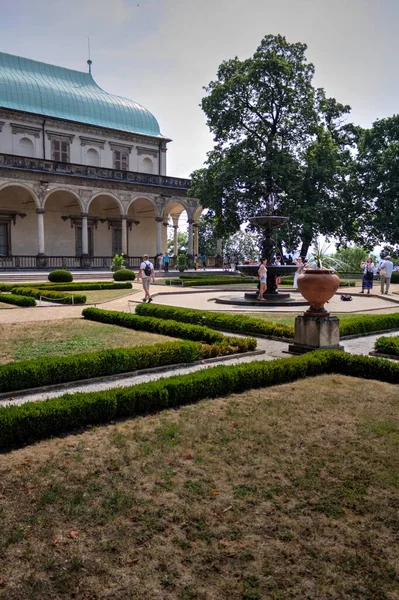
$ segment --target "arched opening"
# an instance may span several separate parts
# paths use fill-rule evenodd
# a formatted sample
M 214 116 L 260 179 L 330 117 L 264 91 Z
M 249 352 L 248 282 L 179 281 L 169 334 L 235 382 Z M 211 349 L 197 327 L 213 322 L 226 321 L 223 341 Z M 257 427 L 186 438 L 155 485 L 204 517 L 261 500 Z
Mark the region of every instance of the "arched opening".
M 166 206 L 164 210 L 164 220 L 167 224 L 166 243 L 169 253 L 173 256 L 177 256 L 179 252 L 188 253 L 189 249 L 188 216 L 184 205 L 176 201 L 171 201 Z
M 36 255 L 38 246 L 36 204 L 34 197 L 25 187 L 12 184 L 4 187 L 0 191 L 0 256 L 23 255 L 28 255 L 32 256 Z
M 141 171 L 145 173 L 152 174 L 154 169 L 153 165 L 153 161 L 149 158 L 147 157 L 143 159 L 141 165 Z
M 74 256 L 78 255 L 76 245 L 76 229 L 81 223 L 81 214 L 82 210 L 80 202 L 73 193 L 66 190 L 57 190 L 50 194 L 46 199 L 44 220 L 45 226 L 45 251 L 47 256 Z
M 122 227 L 121 210 L 119 204 L 113 197 L 106 194 L 101 194 L 92 200 L 89 207 L 88 220 L 89 236 L 92 235 L 92 255 L 98 257 L 112 257 L 122 252 Z
M 19 150 L 19 154 L 22 156 L 30 157 L 34 157 L 34 145 L 32 141 L 28 138 L 24 137 L 19 140 L 18 148 Z
M 128 252 L 130 257 L 139 257 L 146 253 L 153 258 L 157 254 L 157 224 L 155 219 L 156 215 L 154 205 L 148 200 L 144 198 L 137 198 L 130 206 L 127 214 L 128 232 Z
M 95 149 L 91 148 L 87 150 L 86 155 L 86 165 L 91 166 L 96 166 L 94 167 L 100 166 L 100 158 L 99 154 Z

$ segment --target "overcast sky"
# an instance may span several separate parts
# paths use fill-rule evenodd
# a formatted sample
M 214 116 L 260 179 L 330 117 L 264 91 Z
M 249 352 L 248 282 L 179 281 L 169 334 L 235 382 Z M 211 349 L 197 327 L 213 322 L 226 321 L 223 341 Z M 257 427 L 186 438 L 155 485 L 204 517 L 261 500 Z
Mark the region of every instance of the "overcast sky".
M 237 56 L 242 59 L 252 55 L 264 34 L 282 34 L 291 42 L 305 42 L 308 47 L 308 57 L 316 66 L 315 85 L 326 89 L 327 94 L 352 107 L 352 120 L 367 127 L 374 121 L 397 113 L 399 104 L 398 58 L 399 54 L 399 0 L 105 0 L 0 0 L 0 50 L 6 52 L 78 70 L 87 70 L 87 36 L 91 41 L 92 72 L 97 83 L 106 91 L 133 99 L 147 108 L 158 118 L 162 134 L 173 139 L 168 152 L 168 175 L 185 177 L 202 165 L 212 142 L 199 104 L 204 93 L 202 88 L 215 78 L 218 65 L 225 59 Z

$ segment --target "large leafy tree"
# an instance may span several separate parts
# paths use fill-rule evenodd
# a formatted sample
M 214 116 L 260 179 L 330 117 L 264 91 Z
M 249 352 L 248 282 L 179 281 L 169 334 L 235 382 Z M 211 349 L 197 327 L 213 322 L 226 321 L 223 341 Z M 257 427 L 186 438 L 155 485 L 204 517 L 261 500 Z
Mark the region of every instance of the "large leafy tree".
M 376 121 L 371 128 L 363 132 L 359 147 L 359 196 L 363 195 L 366 206 L 364 216 L 364 230 L 372 243 L 378 244 L 382 243 L 393 244 L 397 243 L 399 239 L 399 114 L 392 117 Z
M 357 139 L 354 127 L 344 124 L 344 118 L 349 112 L 350 108 L 325 97 L 323 90 L 316 90 L 312 85 L 314 66 L 305 59 L 306 44 L 290 44 L 281 36 L 268 35 L 262 41 L 254 56 L 242 62 L 237 58 L 223 62 L 219 67 L 216 81 L 212 81 L 206 89 L 207 94 L 201 103 L 215 141 L 214 149 L 208 154 L 206 167 L 193 173 L 190 193 L 200 199 L 203 206 L 208 207 L 216 217 L 216 235 L 223 237 L 237 230 L 251 215 L 264 213 L 270 210 L 288 215 L 291 223 L 290 233 L 284 243 L 291 248 L 302 239 L 304 253 L 314 237 L 319 233 L 334 235 L 340 228 L 344 234 L 355 221 L 353 217 L 347 219 L 335 208 L 340 205 L 349 177 L 347 172 L 351 163 L 351 148 Z

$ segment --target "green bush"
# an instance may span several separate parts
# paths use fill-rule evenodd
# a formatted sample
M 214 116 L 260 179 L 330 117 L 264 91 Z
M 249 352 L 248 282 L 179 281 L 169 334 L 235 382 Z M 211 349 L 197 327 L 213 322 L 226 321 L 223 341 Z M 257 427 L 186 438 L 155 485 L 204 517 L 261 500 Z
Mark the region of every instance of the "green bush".
M 134 272 L 132 270 L 126 269 L 119 269 L 113 273 L 113 279 L 116 281 L 134 281 L 136 277 Z
M 392 314 L 368 315 L 364 314 L 355 316 L 349 320 L 340 322 L 340 333 L 341 337 L 351 335 L 356 335 L 381 331 L 392 329 L 399 329 L 399 313 Z
M 391 279 L 391 283 L 399 283 L 399 272 L 397 271 L 396 271 L 392 273 Z
M 49 290 L 47 288 L 43 289 L 39 289 L 27 287 L 16 287 L 12 289 L 12 293 L 21 296 L 27 296 L 39 299 L 41 298 L 49 300 L 55 303 L 64 304 L 84 304 L 86 301 L 86 296 L 81 294 L 71 294 Z
M 221 277 L 213 276 L 207 276 L 203 277 L 199 276 L 195 276 L 191 277 L 187 276 L 181 276 L 177 278 L 168 279 L 165 281 L 166 285 L 183 285 L 184 287 L 201 286 L 228 285 L 252 283 L 256 283 L 256 278 L 247 277 L 219 276 Z
M 6 294 L 0 294 L 0 301 L 3 303 L 15 305 L 23 307 L 29 307 L 36 306 L 36 302 L 34 298 L 21 296 L 22 295 Z
M 352 287 L 356 286 L 356 281 L 352 280 L 345 280 L 341 279 L 340 282 L 340 287 Z M 287 285 L 293 285 L 294 281 L 294 277 L 292 276 L 285 276 L 281 278 L 281 283 Z
M 177 261 L 178 270 L 181 272 L 182 272 L 187 269 L 187 258 L 185 254 L 180 253 L 178 256 Z
M 26 403 L 22 405 L 0 408 L 0 448 L 17 447 L 86 426 L 109 422 L 114 419 L 130 417 L 176 407 L 208 398 L 215 398 L 289 382 L 326 373 L 335 373 L 370 379 L 375 379 L 394 384 L 399 384 L 399 364 L 384 360 L 338 352 L 317 351 L 303 356 L 272 361 L 254 361 L 250 363 L 232 366 L 221 366 L 181 376 L 172 377 L 124 388 L 116 388 L 102 392 L 81 393 L 59 397 L 38 403 Z
M 71 272 L 66 270 L 55 270 L 50 272 L 48 276 L 48 280 L 51 282 L 64 282 L 68 283 L 73 281 L 73 277 Z
M 376 340 L 375 345 L 375 351 L 385 354 L 396 355 L 394 356 L 399 356 L 399 336 L 394 336 L 390 337 L 382 336 Z
M 136 307 L 136 315 L 149 316 L 166 319 L 171 319 L 182 322 L 203 325 L 216 329 L 248 335 L 262 335 L 288 339 L 292 339 L 294 335 L 294 328 L 287 326 L 268 322 L 264 320 L 241 315 L 233 315 L 222 313 L 210 312 L 193 309 L 190 309 L 142 303 Z
M 133 285 L 129 282 L 113 282 L 107 281 L 101 282 L 82 282 L 60 283 L 38 282 L 4 284 L 0 283 L 0 291 L 10 291 L 16 288 L 34 288 L 39 290 L 46 289 L 58 291 L 87 291 L 92 290 L 115 289 L 131 289 Z

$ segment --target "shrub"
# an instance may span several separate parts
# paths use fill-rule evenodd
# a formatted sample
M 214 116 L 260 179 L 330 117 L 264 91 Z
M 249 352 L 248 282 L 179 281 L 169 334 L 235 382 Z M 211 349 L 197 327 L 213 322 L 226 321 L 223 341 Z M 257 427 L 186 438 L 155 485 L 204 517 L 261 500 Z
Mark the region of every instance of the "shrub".
M 340 336 L 356 335 L 393 329 L 399 329 L 399 313 L 395 313 L 393 314 L 367 315 L 363 314 L 352 318 L 348 321 L 340 322 Z
M 134 281 L 136 277 L 134 272 L 128 269 L 119 269 L 113 273 L 113 279 L 116 281 Z
M 125 268 L 125 257 L 123 251 L 120 255 L 116 254 L 113 259 L 111 266 L 111 271 L 117 271 Z
M 393 272 L 391 278 L 391 283 L 399 283 L 399 271 L 395 271 L 397 272 Z
M 317 351 L 303 356 L 273 361 L 255 361 L 245 364 L 230 366 L 221 366 L 185 375 L 172 377 L 124 388 L 116 388 L 102 392 L 94 392 L 66 395 L 39 403 L 26 403 L 20 406 L 12 406 L 0 408 L 0 447 L 5 448 L 16 447 L 85 426 L 109 422 L 117 418 L 129 417 L 175 407 L 205 399 L 226 396 L 233 393 L 241 393 L 251 389 L 261 388 L 294 381 L 301 378 L 310 377 L 325 373 L 349 374 L 356 377 L 377 379 L 394 384 L 399 382 L 399 364 L 384 360 L 336 352 Z
M 385 354 L 396 355 L 394 356 L 399 356 L 399 336 L 394 336 L 390 337 L 382 336 L 376 340 L 375 345 L 375 351 Z
M 48 276 L 48 280 L 51 282 L 71 282 L 73 281 L 73 277 L 71 272 L 66 270 L 55 270 L 50 272 Z
M 166 285 L 183 285 L 184 287 L 201 286 L 224 285 L 229 285 L 251 283 L 256 283 L 256 278 L 236 276 L 238 277 L 230 276 L 211 276 L 181 276 L 178 278 L 169 279 L 165 281 Z
M 178 269 L 180 272 L 184 272 L 187 268 L 187 258 L 185 254 L 180 253 L 178 256 L 177 263 Z
M 36 302 L 34 298 L 11 294 L 0 294 L 0 301 L 3 303 L 15 305 L 23 307 L 29 307 L 36 306 Z
M 43 298 L 51 301 L 55 303 L 64 304 L 84 304 L 86 301 L 86 296 L 81 294 L 71 294 L 49 290 L 46 288 L 41 290 L 39 289 L 27 287 L 17 287 L 12 289 L 12 293 L 17 295 L 24 296 L 29 296 L 38 299 Z
M 167 319 L 173 319 L 177 321 L 188 323 L 199 324 L 218 329 L 249 335 L 262 335 L 288 339 L 292 339 L 294 335 L 294 328 L 287 326 L 268 322 L 264 320 L 241 315 L 235 315 L 174 307 L 149 304 L 141 304 L 136 307 L 136 315 L 151 316 Z
M 120 289 L 132 289 L 132 284 L 127 281 L 125 282 L 74 282 L 70 284 L 48 284 L 45 286 L 39 288 L 35 282 L 35 286 L 39 289 L 51 290 L 58 291 L 84 291 L 97 290 Z

